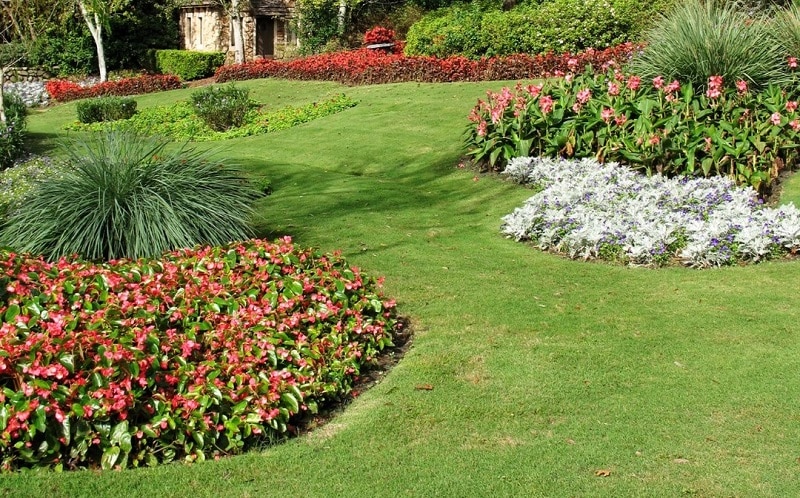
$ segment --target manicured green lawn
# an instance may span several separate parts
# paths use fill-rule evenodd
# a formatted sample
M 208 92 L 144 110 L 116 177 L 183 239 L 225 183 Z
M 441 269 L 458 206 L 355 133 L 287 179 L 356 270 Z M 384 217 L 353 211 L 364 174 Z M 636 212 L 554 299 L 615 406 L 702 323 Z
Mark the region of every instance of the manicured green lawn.
M 291 234 L 299 244 L 341 250 L 352 263 L 386 278 L 386 289 L 414 324 L 416 335 L 409 353 L 379 384 L 359 397 L 323 429 L 260 452 L 197 465 L 172 465 L 126 472 L 25 473 L 0 477 L 0 493 L 16 496 L 674 496 L 800 496 L 800 312 L 800 262 L 784 262 L 702 271 L 679 268 L 653 270 L 565 260 L 503 238 L 499 233 L 500 218 L 522 202 L 530 193 L 496 178 L 457 168 L 467 112 L 487 87 L 503 86 L 496 83 L 429 85 L 405 84 L 343 89 L 361 103 L 355 108 L 293 129 L 224 144 L 227 153 L 250 170 L 271 177 L 276 192 L 259 204 L 258 229 L 267 236 Z M 247 82 L 257 100 L 300 104 L 343 90 L 333 83 Z M 74 104 L 50 109 L 29 119 L 31 131 L 46 151 L 65 120 L 74 119 Z M 189 96 L 185 90 L 138 98 L 140 107 Z

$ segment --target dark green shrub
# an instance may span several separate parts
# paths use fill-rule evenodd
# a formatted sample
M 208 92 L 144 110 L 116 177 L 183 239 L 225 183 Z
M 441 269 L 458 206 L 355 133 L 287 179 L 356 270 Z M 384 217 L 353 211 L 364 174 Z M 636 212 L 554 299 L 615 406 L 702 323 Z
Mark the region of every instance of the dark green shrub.
M 24 151 L 24 139 L 26 124 L 27 109 L 24 103 L 20 97 L 13 93 L 6 92 L 3 96 L 3 102 L 5 109 L 6 117 L 6 121 L 5 125 L 0 122 L 0 170 L 10 167 L 17 158 L 21 156 Z
M 296 5 L 297 15 L 293 24 L 293 29 L 303 42 L 300 48 L 300 52 L 307 55 L 320 52 L 322 48 L 332 40 L 340 36 L 338 24 L 338 0 L 322 0 L 314 1 L 300 0 Z
M 97 66 L 96 49 L 91 36 L 82 24 L 78 24 L 71 21 L 58 28 L 53 27 L 40 34 L 31 45 L 31 51 L 28 57 L 29 63 L 35 66 L 47 68 L 60 77 L 75 74 L 89 74 L 96 70 Z
M 135 113 L 137 105 L 136 101 L 130 98 L 110 96 L 79 101 L 76 107 L 78 119 L 80 122 L 85 124 L 97 122 L 112 121 L 131 118 Z
M 92 260 L 107 260 L 124 257 L 132 258 L 156 256 L 168 250 L 204 244 L 219 245 L 249 237 L 250 203 L 262 195 L 239 175 L 237 170 L 211 157 L 210 152 L 199 152 L 182 147 L 166 149 L 168 141 L 142 137 L 126 133 L 110 132 L 89 138 L 81 137 L 65 144 L 67 158 L 60 178 L 46 179 L 38 183 L 22 205 L 10 213 L 0 235 L 0 243 L 24 252 L 40 254 L 52 260 L 73 254 Z
M 156 68 L 158 72 L 165 74 L 175 74 L 185 81 L 195 80 L 213 75 L 217 68 L 223 65 L 225 60 L 225 54 L 221 52 L 205 52 L 182 50 L 155 50 L 155 56 Z
M 218 86 L 210 86 L 192 93 L 191 102 L 193 110 L 210 128 L 216 131 L 225 131 L 242 125 L 250 107 L 249 90 L 236 88 L 234 85 Z
M 660 75 L 670 80 L 675 79 L 703 87 L 711 75 L 721 76 L 728 83 L 743 79 L 753 88 L 762 88 L 771 83 L 782 84 L 788 81 L 789 76 L 786 56 L 780 44 L 775 42 L 772 24 L 766 18 L 740 10 L 735 4 L 706 0 L 684 2 L 663 18 L 647 36 L 647 44 L 643 52 L 632 60 L 632 70 L 643 77 L 652 78 Z

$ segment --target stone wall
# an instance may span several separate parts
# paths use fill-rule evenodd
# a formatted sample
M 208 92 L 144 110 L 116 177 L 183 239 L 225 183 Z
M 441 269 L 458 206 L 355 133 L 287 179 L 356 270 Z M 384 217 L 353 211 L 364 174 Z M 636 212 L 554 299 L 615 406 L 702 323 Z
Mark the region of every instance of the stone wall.
M 5 78 L 7 82 L 36 81 L 48 79 L 52 77 L 50 73 L 42 69 L 37 68 L 19 67 L 13 67 L 5 70 Z

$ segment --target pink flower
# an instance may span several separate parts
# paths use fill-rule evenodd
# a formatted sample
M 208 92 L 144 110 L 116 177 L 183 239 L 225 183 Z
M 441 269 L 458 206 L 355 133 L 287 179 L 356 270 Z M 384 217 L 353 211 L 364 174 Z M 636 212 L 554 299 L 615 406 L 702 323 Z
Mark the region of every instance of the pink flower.
M 654 146 L 659 144 L 661 139 L 659 135 L 655 134 L 651 136 L 649 140 L 648 139 L 649 144 Z
M 780 113 L 776 112 L 772 114 L 770 118 L 770 122 L 775 126 L 780 125 L 782 117 Z
M 797 68 L 798 64 L 797 59 L 796 57 L 789 57 L 788 59 L 788 63 L 789 67 L 793 69 Z
M 545 95 L 539 99 L 539 106 L 541 110 L 545 115 L 551 112 L 554 105 L 554 101 L 549 95 Z
M 574 75 L 571 73 L 567 73 L 564 78 L 566 83 L 571 83 L 572 79 L 573 81 Z
M 795 131 L 800 131 L 800 121 L 799 121 L 796 119 L 789 123 L 789 126 Z
M 723 80 L 721 76 L 716 75 L 714 76 L 710 76 L 708 82 L 708 89 L 706 95 L 708 98 L 715 99 L 720 97 L 722 88 Z
M 787 101 L 786 105 L 785 107 L 788 112 L 793 112 L 797 109 L 798 105 L 798 101 Z
M 607 123 L 609 123 L 612 118 L 614 117 L 615 113 L 614 109 L 610 108 L 604 108 L 601 112 L 601 118 Z
M 627 82 L 627 88 L 631 90 L 636 91 L 639 87 L 641 82 L 641 78 L 637 76 L 630 76 Z
M 487 132 L 487 123 L 486 121 L 482 121 L 478 124 L 477 131 L 477 135 L 481 137 L 482 137 L 486 136 Z
M 608 94 L 611 96 L 618 96 L 620 91 L 619 86 L 614 82 L 609 82 L 608 85 Z
M 616 116 L 614 120 L 617 125 L 620 126 L 624 125 L 627 121 L 628 117 L 624 114 L 619 114 L 621 115 Z
M 577 114 L 581 111 L 583 106 L 582 105 L 580 102 L 577 102 L 573 104 L 572 108 L 573 112 Z
M 533 85 L 528 85 L 526 88 L 527 92 L 534 98 L 538 96 L 542 90 L 543 88 L 543 84 L 540 84 L 535 86 Z
M 736 84 L 737 92 L 741 95 L 745 94 L 748 90 L 748 86 L 746 81 L 742 80 L 740 80 L 736 82 Z
M 588 102 L 591 97 L 591 90 L 587 88 L 586 88 L 577 92 L 576 98 L 579 103 L 584 104 Z
M 578 62 L 578 60 L 574 58 L 570 58 L 567 62 L 567 66 L 570 68 L 573 68 L 577 66 Z
M 680 83 L 678 80 L 674 80 L 665 87 L 665 91 L 668 93 L 672 93 L 678 91 L 680 88 Z
M 657 76 L 651 81 L 653 81 L 653 85 L 655 89 L 661 89 L 663 86 L 664 82 L 664 78 L 661 76 Z

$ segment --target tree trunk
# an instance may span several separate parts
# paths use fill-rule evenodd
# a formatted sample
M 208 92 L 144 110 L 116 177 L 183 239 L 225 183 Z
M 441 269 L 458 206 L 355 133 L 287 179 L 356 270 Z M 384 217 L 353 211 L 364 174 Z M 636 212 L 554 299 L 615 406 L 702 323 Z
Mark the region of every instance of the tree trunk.
M 95 43 L 97 51 L 100 79 L 103 82 L 107 81 L 106 63 L 104 55 L 104 51 L 102 35 L 102 25 L 100 17 L 97 12 L 89 13 L 83 0 L 79 1 L 79 6 L 82 14 Z
M 245 53 L 243 29 L 243 18 L 239 14 L 234 14 L 231 19 L 231 29 L 233 30 L 234 50 L 234 63 L 240 64 L 245 62 Z
M 337 17 L 338 25 L 338 31 L 339 35 L 343 35 L 345 31 L 345 22 L 347 10 L 347 4 L 346 0 L 339 0 L 338 13 L 338 19 Z

